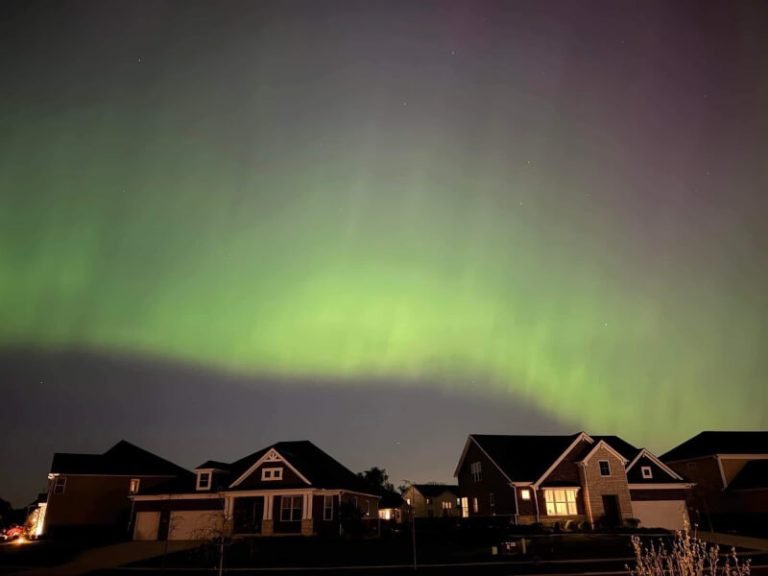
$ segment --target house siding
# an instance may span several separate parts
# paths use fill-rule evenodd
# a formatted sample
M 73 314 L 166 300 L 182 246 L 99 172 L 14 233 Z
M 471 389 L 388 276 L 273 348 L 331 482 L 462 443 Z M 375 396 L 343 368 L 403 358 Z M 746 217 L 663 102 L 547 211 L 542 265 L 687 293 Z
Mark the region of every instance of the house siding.
M 688 489 L 630 489 L 631 501 L 646 501 L 669 500 L 685 500 L 688 492 Z
M 58 477 L 66 478 L 64 494 L 56 494 L 49 489 L 45 521 L 45 533 L 52 536 L 63 535 L 86 531 L 98 531 L 103 535 L 124 536 L 128 534 L 131 517 L 131 501 L 129 497 L 130 478 L 140 478 L 142 489 L 147 489 L 167 481 L 166 477 L 75 475 L 62 474 Z
M 592 522 L 598 522 L 605 513 L 602 496 L 617 495 L 621 518 L 628 519 L 633 517 L 631 498 L 626 475 L 624 462 L 602 445 L 581 468 L 582 474 L 582 485 L 586 488 L 583 495 L 587 517 L 591 508 Z M 599 465 L 600 460 L 607 460 L 610 465 L 610 476 L 601 476 Z
M 516 514 L 514 489 L 510 486 L 508 481 L 496 466 L 474 442 L 471 440 L 463 464 L 458 472 L 459 496 L 468 499 L 469 517 L 482 516 L 510 516 Z M 482 471 L 481 480 L 476 482 L 472 479 L 471 466 L 472 462 L 480 462 Z M 478 512 L 473 511 L 473 498 L 477 498 L 478 506 Z M 490 493 L 494 494 L 495 507 L 490 506 Z

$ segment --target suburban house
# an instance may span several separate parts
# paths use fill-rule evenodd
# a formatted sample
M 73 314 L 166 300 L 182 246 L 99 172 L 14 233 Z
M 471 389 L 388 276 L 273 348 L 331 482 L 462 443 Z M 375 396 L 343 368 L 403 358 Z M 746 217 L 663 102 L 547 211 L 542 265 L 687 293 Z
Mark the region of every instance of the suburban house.
M 508 516 L 512 522 L 521 524 L 540 523 L 566 525 L 572 523 L 615 525 L 637 518 L 642 526 L 674 529 L 682 527 L 687 518 L 685 499 L 692 485 L 646 449 L 638 449 L 616 436 L 591 436 L 583 432 L 573 435 L 551 436 L 521 435 L 469 435 L 455 471 L 458 482 L 463 517 Z
M 768 432 L 704 431 L 662 455 L 662 460 L 679 473 L 694 481 L 696 485 L 690 496 L 689 503 L 692 518 L 704 528 L 724 530 L 735 528 L 763 527 L 768 510 Z
M 436 518 L 460 516 L 459 503 L 458 497 L 459 493 L 458 486 L 435 483 L 413 484 L 408 487 L 404 494 L 407 506 L 411 507 L 415 518 Z
M 177 540 L 204 539 L 218 534 L 267 536 L 288 534 L 315 535 L 319 534 L 336 535 L 345 531 L 375 531 L 378 527 L 378 502 L 380 497 L 370 485 L 308 440 L 276 443 L 232 463 L 208 461 L 197 467 L 191 480 L 178 479 L 163 486 L 153 486 L 132 496 L 136 516 L 134 534 L 135 540 Z
M 400 494 L 394 491 L 388 490 L 382 490 L 378 511 L 379 519 L 390 522 L 401 523 L 403 519 L 406 506 L 405 502 Z
M 37 504 L 34 535 L 58 535 L 71 536 L 86 533 L 97 534 L 101 537 L 124 537 L 130 534 L 130 525 L 132 514 L 132 502 L 129 497 L 140 490 L 147 490 L 171 480 L 194 477 L 189 471 L 126 441 L 121 441 L 102 454 L 55 453 L 50 469 L 47 495 L 45 501 Z

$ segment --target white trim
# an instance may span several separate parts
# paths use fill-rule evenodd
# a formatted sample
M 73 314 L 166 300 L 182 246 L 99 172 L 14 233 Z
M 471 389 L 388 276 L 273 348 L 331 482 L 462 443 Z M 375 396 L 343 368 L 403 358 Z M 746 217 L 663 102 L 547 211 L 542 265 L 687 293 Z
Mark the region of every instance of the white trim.
M 651 460 L 664 471 L 675 479 L 682 480 L 684 478 L 675 472 L 675 471 L 665 464 L 656 456 L 645 448 L 640 450 L 640 451 L 626 468 L 627 474 L 631 468 L 644 456 Z
M 283 467 L 273 466 L 271 467 L 263 466 L 261 470 L 262 472 L 261 477 L 261 481 L 265 482 L 278 481 L 282 481 L 283 477 Z M 269 472 L 269 474 L 266 473 Z
M 584 466 L 588 460 L 592 458 L 593 455 L 597 453 L 597 452 L 601 446 L 607 449 L 611 453 L 615 456 L 625 465 L 627 464 L 628 460 L 622 455 L 613 448 L 604 440 L 600 440 L 592 449 L 581 461 Z
M 556 469 L 569 453 L 582 441 L 586 441 L 594 444 L 594 439 L 584 432 L 581 432 L 571 444 L 563 452 L 547 470 L 543 473 L 541 477 L 532 484 L 538 488 L 543 480 Z
M 212 470 L 201 469 L 196 472 L 196 490 L 203 491 L 210 491 L 212 487 L 213 481 L 213 474 Z M 203 476 L 207 476 L 207 486 L 201 486 L 201 480 Z
M 628 486 L 630 490 L 639 490 L 648 489 L 652 490 L 675 489 L 688 489 L 694 487 L 696 483 L 656 483 L 652 484 L 650 483 L 646 484 L 640 483 L 629 483 Z
M 723 485 L 722 490 L 724 491 L 728 486 L 728 482 L 727 482 L 724 470 L 722 463 L 721 455 L 715 455 L 715 456 L 721 477 L 722 483 Z
M 198 493 L 193 492 L 189 493 L 160 494 L 154 495 L 133 495 L 129 497 L 133 500 L 138 501 L 174 500 L 201 499 L 219 499 L 223 498 L 223 494 L 219 493 Z
M 652 466 L 648 465 L 642 465 L 641 468 L 641 477 L 644 479 L 653 479 L 653 470 Z
M 304 482 L 308 485 L 312 483 L 303 475 L 286 459 L 274 448 L 270 448 L 267 452 L 230 485 L 229 488 L 233 488 L 237 486 L 252 474 L 259 466 L 265 462 L 283 462 L 288 467 Z

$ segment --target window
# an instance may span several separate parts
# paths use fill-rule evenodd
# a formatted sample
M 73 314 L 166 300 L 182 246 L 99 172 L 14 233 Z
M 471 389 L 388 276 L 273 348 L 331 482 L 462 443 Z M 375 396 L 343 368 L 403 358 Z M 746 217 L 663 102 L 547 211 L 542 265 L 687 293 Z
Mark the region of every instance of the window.
M 66 485 L 66 477 L 57 476 L 54 481 L 53 494 L 64 494 Z
M 275 468 L 262 468 L 262 481 L 267 481 L 282 480 L 283 476 L 283 468 L 279 467 Z
M 333 495 L 325 495 L 323 498 L 323 520 L 328 521 L 333 520 Z
M 370 504 L 371 504 L 370 500 L 366 500 L 366 511 L 365 515 L 366 517 L 370 517 Z
M 452 501 L 443 501 L 442 504 L 442 509 L 445 510 L 450 510 L 453 508 L 453 504 Z
M 473 482 L 478 482 L 482 480 L 482 475 L 481 462 L 475 462 L 471 464 L 471 474 Z
M 641 469 L 642 478 L 645 479 L 652 479 L 653 475 L 652 474 L 652 470 L 650 466 L 642 466 Z
M 525 501 L 529 501 L 531 498 L 531 493 L 529 489 L 522 489 L 520 493 L 521 497 L 521 499 Z
M 473 511 L 476 515 L 479 511 L 479 506 L 477 497 L 474 497 L 473 500 Z
M 605 460 L 601 460 L 599 461 L 599 465 L 600 475 L 603 476 L 610 476 L 611 474 L 609 461 Z
M 129 493 L 132 494 L 137 494 L 139 490 L 140 483 L 140 479 L 132 479 L 130 480 L 129 489 Z
M 544 490 L 546 509 L 546 514 L 553 516 L 568 516 L 577 515 L 576 493 L 576 489 L 559 489 L 555 490 Z
M 301 520 L 302 512 L 303 496 L 281 496 L 281 503 L 280 518 L 281 522 L 298 522 Z
M 489 506 L 492 514 L 496 513 L 495 512 L 495 494 L 493 493 L 489 493 Z
M 427 505 L 431 505 L 432 501 L 432 499 L 430 498 L 426 498 L 426 503 Z
M 211 472 L 199 472 L 197 479 L 197 490 L 206 490 L 210 488 L 211 478 Z
M 406 498 L 406 504 L 409 506 L 411 506 L 411 500 L 410 498 Z

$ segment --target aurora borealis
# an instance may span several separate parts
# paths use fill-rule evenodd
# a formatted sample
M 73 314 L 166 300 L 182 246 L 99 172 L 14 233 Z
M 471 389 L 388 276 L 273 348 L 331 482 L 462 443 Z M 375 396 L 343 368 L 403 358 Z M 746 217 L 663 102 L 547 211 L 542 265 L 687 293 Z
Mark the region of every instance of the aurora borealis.
M 246 378 L 313 379 L 359 392 L 366 382 L 387 380 L 394 391 L 406 385 L 504 403 L 528 403 L 547 417 L 597 433 L 616 433 L 639 445 L 662 449 L 703 428 L 764 428 L 768 423 L 766 324 L 768 145 L 768 9 L 759 3 L 587 3 L 589 10 L 568 2 L 298 2 L 6 3 L 0 45 L 0 348 L 5 350 L 86 351 L 185 364 Z

